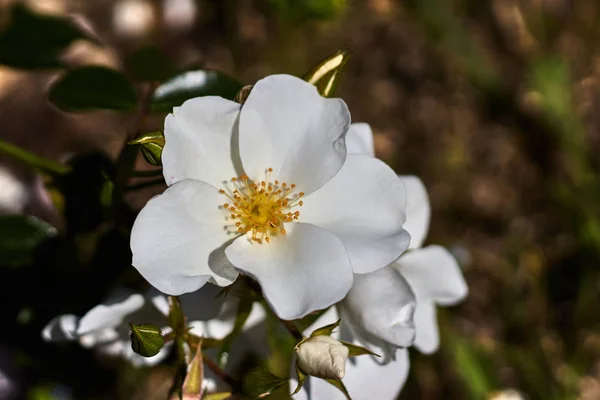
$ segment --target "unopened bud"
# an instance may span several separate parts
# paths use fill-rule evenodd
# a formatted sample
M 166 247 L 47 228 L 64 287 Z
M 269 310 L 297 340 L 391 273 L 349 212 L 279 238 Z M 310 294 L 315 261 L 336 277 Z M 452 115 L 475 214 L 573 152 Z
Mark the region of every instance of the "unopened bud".
M 297 356 L 299 369 L 306 374 L 325 379 L 342 379 L 345 374 L 345 364 L 349 354 L 349 349 L 339 341 L 329 336 L 313 336 L 300 343 L 295 350 Z

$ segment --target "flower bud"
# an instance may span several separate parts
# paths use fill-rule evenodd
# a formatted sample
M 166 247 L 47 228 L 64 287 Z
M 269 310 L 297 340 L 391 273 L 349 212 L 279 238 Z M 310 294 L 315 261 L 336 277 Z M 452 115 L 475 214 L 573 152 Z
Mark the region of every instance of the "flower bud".
M 300 343 L 295 350 L 297 356 L 299 369 L 306 374 L 325 379 L 342 379 L 345 374 L 345 364 L 349 354 L 349 349 L 339 341 L 329 336 L 313 336 Z

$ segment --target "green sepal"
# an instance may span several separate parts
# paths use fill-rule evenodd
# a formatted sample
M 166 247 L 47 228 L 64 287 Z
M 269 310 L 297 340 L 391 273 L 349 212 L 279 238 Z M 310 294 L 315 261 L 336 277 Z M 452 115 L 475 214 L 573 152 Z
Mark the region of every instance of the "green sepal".
M 322 327 L 317 329 L 311 333 L 310 337 L 319 336 L 330 336 L 334 330 L 338 327 L 342 319 L 338 319 L 337 321 L 331 324 Z
M 306 378 L 306 373 L 302 372 L 297 363 L 296 363 L 295 367 L 297 375 L 298 384 L 292 395 L 294 395 L 298 393 L 302 387 L 304 383 Z
M 163 149 L 165 144 L 165 138 L 163 132 L 157 131 L 144 134 L 133 140 L 127 143 L 131 145 L 138 145 L 144 158 L 150 165 L 157 166 L 161 166 L 162 162 L 161 158 Z
M 348 357 L 353 357 L 363 355 L 372 355 L 377 357 L 381 356 L 364 347 L 353 344 L 342 340 L 338 340 L 349 349 L 349 353 Z
M 347 389 L 343 383 L 342 380 L 330 379 L 326 379 L 324 380 L 334 386 L 343 393 L 347 400 L 352 400 L 347 390 Z
M 153 324 L 145 324 L 135 325 L 130 323 L 129 325 L 131 333 L 130 334 L 132 348 L 134 352 L 142 356 L 147 357 L 155 356 L 160 351 L 164 344 L 164 338 L 161 329 Z
M 304 80 L 316 86 L 319 93 L 325 97 L 332 97 L 337 87 L 340 78 L 340 74 L 350 55 L 350 52 L 341 50 L 320 61 L 319 63 L 303 76 Z

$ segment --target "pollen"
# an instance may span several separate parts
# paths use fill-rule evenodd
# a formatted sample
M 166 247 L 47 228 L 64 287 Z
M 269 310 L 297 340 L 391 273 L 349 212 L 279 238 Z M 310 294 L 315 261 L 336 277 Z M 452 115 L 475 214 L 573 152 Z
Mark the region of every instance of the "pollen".
M 303 202 L 304 192 L 295 192 L 296 185 L 276 180 L 271 181 L 272 168 L 267 168 L 265 172 L 265 179 L 255 181 L 251 180 L 245 175 L 231 178 L 219 192 L 227 197 L 227 202 L 222 204 L 222 208 L 225 212 L 226 229 L 237 234 L 249 234 L 252 241 L 260 244 L 265 243 L 270 243 L 272 237 L 286 234 L 285 223 L 298 221 L 301 212 L 293 208 L 304 206 Z

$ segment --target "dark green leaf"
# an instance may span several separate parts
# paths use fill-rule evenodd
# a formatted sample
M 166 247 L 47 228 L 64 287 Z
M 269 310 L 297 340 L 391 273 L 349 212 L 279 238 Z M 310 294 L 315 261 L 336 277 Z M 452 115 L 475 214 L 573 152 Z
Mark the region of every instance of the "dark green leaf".
M 340 78 L 340 74 L 349 57 L 350 53 L 346 51 L 339 51 L 321 61 L 307 73 L 304 75 L 303 79 L 316 86 L 319 93 L 325 97 L 332 97 L 337 87 Z
M 29 69 L 44 68 L 56 68 L 62 66 L 58 56 L 74 41 L 78 39 L 90 39 L 72 20 L 62 17 L 35 14 L 22 4 L 14 4 L 9 13 L 10 22 L 0 34 L 0 63 L 12 67 Z
M 68 166 L 60 164 L 51 160 L 43 158 L 17 146 L 0 139 L 0 151 L 5 153 L 39 170 L 40 171 L 54 176 L 59 175 L 63 175 L 67 173 L 71 170 Z
M 230 349 L 234 339 L 241 333 L 244 325 L 249 316 L 253 306 L 253 301 L 243 298 L 239 300 L 238 307 L 233 329 L 224 339 L 221 347 L 218 352 L 217 359 L 221 368 L 226 367 Z
M 229 392 L 222 392 L 220 393 L 214 393 L 208 394 L 202 399 L 205 400 L 226 400 L 228 399 L 233 395 Z
M 311 337 L 318 336 L 329 336 L 339 325 L 342 319 L 338 319 L 337 321 L 333 323 L 317 329 L 311 333 Z
M 170 61 L 170 58 L 159 49 L 152 46 L 148 46 L 135 51 L 127 60 L 127 70 L 131 77 L 136 81 L 155 82 L 162 82 L 174 75 L 175 71 L 174 67 Z
M 292 394 L 293 395 L 298 393 L 302 387 L 306 378 L 306 374 L 303 373 L 300 369 L 296 363 L 296 369 L 298 384 L 296 388 Z
M 337 388 L 343 393 L 347 400 L 351 400 L 351 398 L 345 386 L 342 381 L 342 380 L 329 379 L 325 379 L 326 381 Z
M 69 72 L 58 80 L 50 89 L 49 98 L 54 105 L 65 111 L 82 111 L 95 109 L 132 110 L 137 104 L 137 96 L 134 88 L 126 77 L 117 71 L 100 66 L 89 66 L 73 70 Z
M 366 348 L 344 341 L 340 340 L 340 342 L 346 346 L 349 350 L 349 354 L 348 357 L 351 357 L 363 355 L 373 355 L 379 357 L 381 356 L 377 354 Z
M 254 399 L 260 399 L 272 393 L 276 389 L 288 383 L 289 379 L 287 378 L 280 378 L 276 376 L 263 367 L 256 367 L 248 372 L 243 381 L 243 392 L 247 395 Z
M 55 228 L 43 221 L 31 216 L 15 215 L 11 216 L 0 216 L 0 237 L 3 237 L 0 241 L 0 263 L 4 265 L 15 266 L 23 264 L 32 261 L 34 253 L 38 245 L 46 239 L 56 236 L 57 232 Z
M 140 149 L 145 160 L 150 164 L 154 166 L 158 166 L 162 165 L 161 157 L 165 142 L 164 134 L 158 131 L 145 134 L 127 143 L 136 144 L 140 146 Z
M 145 357 L 151 357 L 156 355 L 164 345 L 164 340 L 160 328 L 152 324 L 144 324 L 136 325 L 129 323 L 132 349 L 136 353 Z
M 172 78 L 157 88 L 154 93 L 151 104 L 152 111 L 157 111 L 170 112 L 175 107 L 179 106 L 187 100 L 195 97 L 206 96 L 218 96 L 233 100 L 238 92 L 242 88 L 242 84 L 236 80 L 220 72 L 211 70 L 195 70 L 183 73 Z

